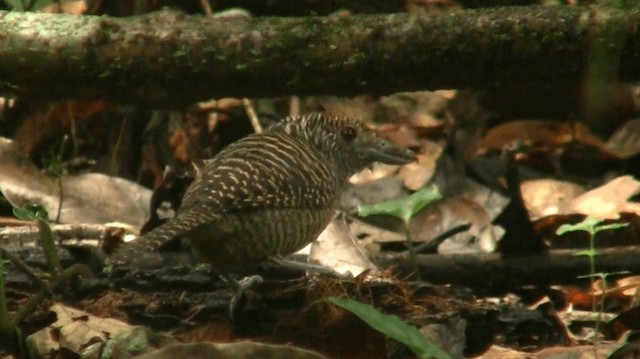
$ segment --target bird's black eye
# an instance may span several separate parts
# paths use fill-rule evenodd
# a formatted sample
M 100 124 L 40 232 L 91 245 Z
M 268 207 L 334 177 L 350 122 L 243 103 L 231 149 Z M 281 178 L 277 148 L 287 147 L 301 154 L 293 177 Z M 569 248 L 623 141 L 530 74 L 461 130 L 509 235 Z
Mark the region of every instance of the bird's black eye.
M 342 139 L 348 142 L 352 141 L 357 137 L 358 133 L 357 129 L 351 126 L 346 126 L 341 129 L 341 135 Z

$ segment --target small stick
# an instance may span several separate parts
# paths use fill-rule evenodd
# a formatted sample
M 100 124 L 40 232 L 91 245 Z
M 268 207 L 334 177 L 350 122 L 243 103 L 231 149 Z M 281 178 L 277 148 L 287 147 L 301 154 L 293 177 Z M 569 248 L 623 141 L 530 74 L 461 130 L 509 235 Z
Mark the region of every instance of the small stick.
M 259 134 L 263 132 L 262 126 L 261 125 L 252 105 L 250 100 L 247 98 L 243 98 L 243 103 L 246 113 L 250 120 L 250 121 L 255 133 Z

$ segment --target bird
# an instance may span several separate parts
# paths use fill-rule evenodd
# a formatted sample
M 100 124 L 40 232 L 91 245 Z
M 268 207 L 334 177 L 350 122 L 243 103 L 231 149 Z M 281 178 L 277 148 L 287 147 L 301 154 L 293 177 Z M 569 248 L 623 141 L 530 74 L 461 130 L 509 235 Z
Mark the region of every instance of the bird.
M 177 237 L 187 240 L 196 261 L 210 264 L 213 269 L 221 273 L 229 273 L 254 265 L 279 260 L 297 251 L 315 240 L 330 222 L 351 176 L 377 162 L 400 165 L 414 161 L 416 155 L 409 149 L 402 149 L 381 138 L 358 121 L 352 118 L 331 116 L 320 113 L 312 113 L 307 115 L 286 117 L 260 134 L 252 134 L 229 145 L 200 168 L 193 181 L 186 191 L 175 217 L 133 241 L 122 246 L 111 257 L 113 263 L 132 263 L 148 254 L 155 253 L 165 244 Z

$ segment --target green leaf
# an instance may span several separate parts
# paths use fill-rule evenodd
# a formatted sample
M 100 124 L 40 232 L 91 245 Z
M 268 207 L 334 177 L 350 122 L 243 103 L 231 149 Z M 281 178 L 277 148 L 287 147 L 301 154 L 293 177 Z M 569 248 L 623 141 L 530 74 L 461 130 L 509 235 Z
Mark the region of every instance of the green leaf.
M 375 330 L 405 345 L 417 356 L 422 359 L 430 358 L 445 359 L 452 359 L 449 355 L 424 337 L 416 327 L 409 325 L 394 315 L 387 315 L 380 312 L 371 306 L 347 299 L 338 297 L 329 297 L 327 300 L 349 311 L 357 316 Z
M 46 210 L 42 205 L 38 204 L 28 204 L 23 207 L 19 208 L 13 208 L 13 213 L 16 218 L 24 220 L 29 220 L 34 221 L 38 219 L 49 219 L 48 214 Z
M 561 235 L 572 232 L 579 231 L 584 231 L 594 235 L 601 231 L 624 228 L 630 224 L 626 223 L 615 223 L 600 225 L 602 221 L 590 216 L 585 218 L 582 222 L 574 224 L 565 224 L 559 227 L 556 232 L 557 235 Z
M 585 275 L 577 276 L 577 278 L 598 278 L 604 280 L 602 281 L 606 281 L 608 277 L 616 275 L 624 275 L 631 274 L 631 272 L 629 271 L 618 271 L 614 272 L 601 272 L 590 274 Z
M 46 261 L 49 267 L 49 270 L 53 278 L 56 278 L 62 269 L 56 251 L 55 236 L 48 222 L 41 218 L 37 218 L 36 222 L 38 226 L 40 239 Z
M 424 207 L 428 204 L 441 198 L 442 196 L 439 192 L 436 186 L 430 186 L 415 192 L 408 197 L 384 202 L 382 203 L 371 205 L 362 205 L 358 207 L 358 214 L 365 217 L 371 215 L 381 214 L 390 215 L 402 219 L 405 224 L 408 224 L 411 218 Z
M 68 171 L 60 159 L 60 155 L 56 154 L 56 151 L 50 148 L 48 153 L 42 157 L 42 162 L 45 172 L 49 175 L 53 177 L 63 177 L 67 175 Z M 61 153 L 63 152 L 64 142 L 60 145 L 61 149 L 58 151 Z
M 596 233 L 599 232 L 603 231 L 608 230 L 618 229 L 626 227 L 630 224 L 628 223 L 610 223 L 612 224 L 601 225 L 597 225 L 595 228 Z
M 562 235 L 566 233 L 574 232 L 579 231 L 585 231 L 593 234 L 595 229 L 596 225 L 602 221 L 590 216 L 585 218 L 582 222 L 574 224 L 565 224 L 559 227 L 556 232 L 557 235 Z

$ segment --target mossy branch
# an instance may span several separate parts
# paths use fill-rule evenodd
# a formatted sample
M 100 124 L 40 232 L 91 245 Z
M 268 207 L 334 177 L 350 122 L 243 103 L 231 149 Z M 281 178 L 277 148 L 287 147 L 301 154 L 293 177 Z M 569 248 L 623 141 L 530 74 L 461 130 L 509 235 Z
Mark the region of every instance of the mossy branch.
M 121 18 L 34 13 L 0 12 L 0 91 L 46 98 L 96 98 L 168 106 L 179 106 L 199 100 L 227 96 L 250 97 L 323 94 L 354 95 L 363 93 L 380 94 L 403 91 L 541 81 L 580 81 L 588 71 L 595 45 L 606 44 L 609 53 L 617 58 L 606 60 L 619 66 L 612 76 L 629 81 L 640 81 L 640 11 L 604 8 L 523 6 L 452 12 L 429 15 L 396 14 L 282 18 L 224 18 L 193 16 L 163 11 L 139 17 Z

